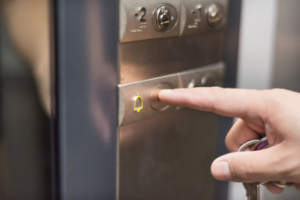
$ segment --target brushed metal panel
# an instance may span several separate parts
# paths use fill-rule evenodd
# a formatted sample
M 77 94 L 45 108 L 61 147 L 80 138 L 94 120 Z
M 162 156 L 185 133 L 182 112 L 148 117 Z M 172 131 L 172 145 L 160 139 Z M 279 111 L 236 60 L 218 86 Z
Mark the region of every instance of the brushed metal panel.
M 169 37 L 179 36 L 179 21 L 180 9 L 180 0 L 151 0 L 146 1 L 134 0 L 120 0 L 120 42 L 127 42 L 141 40 L 160 38 Z M 155 29 L 152 23 L 153 13 L 156 7 L 163 3 L 167 3 L 175 7 L 177 14 L 176 26 L 172 30 L 165 32 L 160 32 Z M 139 21 L 140 15 L 144 15 L 144 21 Z M 140 13 L 140 8 L 145 8 L 146 12 Z
M 173 107 L 169 107 L 166 109 L 160 110 L 158 111 L 153 109 L 150 104 L 150 97 L 155 87 L 160 84 L 164 83 L 168 84 L 173 88 L 187 88 L 192 81 L 193 87 L 208 86 L 215 86 L 214 82 L 210 83 L 203 82 L 204 78 L 207 78 L 209 74 L 211 78 L 212 77 L 216 77 L 221 84 L 223 79 L 224 68 L 223 63 L 217 63 L 215 64 L 191 70 L 169 75 L 134 83 L 122 85 L 119 85 L 119 125 L 121 126 L 132 123 L 144 120 L 153 117 L 175 111 L 176 111 L 180 108 Z M 141 96 L 143 103 L 143 109 L 138 112 L 134 111 L 134 104 L 136 100 L 134 97 L 138 94 Z
M 223 32 L 226 26 L 225 25 L 227 21 L 228 0 L 213 0 L 215 1 L 207 0 L 182 0 L 181 7 L 181 15 L 180 30 L 180 36 L 185 36 L 201 34 L 206 33 Z M 221 25 L 215 28 L 210 26 L 208 23 L 207 14 L 207 7 L 208 7 L 213 3 L 217 3 L 223 7 L 225 12 L 224 19 L 223 17 Z M 200 9 L 196 7 L 201 7 Z
M 120 3 L 120 43 L 151 39 L 196 35 L 206 33 L 223 32 L 227 21 L 228 0 L 203 0 L 199 1 L 195 0 L 154 0 L 150 1 L 130 0 L 121 0 Z M 171 31 L 161 32 L 154 30 L 155 22 L 154 17 L 156 19 L 154 11 L 156 7 L 163 3 L 167 3 L 175 7 L 177 14 L 176 25 Z M 217 3 L 223 7 L 225 12 L 221 24 L 217 27 L 213 27 L 208 23 L 207 14 L 207 8 L 213 3 Z M 200 9 L 196 8 L 200 6 Z M 141 16 L 143 20 L 141 21 Z
M 199 36 L 195 36 L 175 38 L 165 38 L 161 39 L 140 41 L 120 44 L 120 84 L 126 84 L 166 75 L 183 71 L 214 63 L 221 61 L 223 34 L 219 33 L 215 34 L 210 34 Z
M 213 199 L 214 193 L 214 180 L 210 172 L 210 167 L 211 163 L 215 157 L 216 149 L 217 115 L 210 113 L 197 111 L 189 109 L 183 109 L 176 113 L 171 113 L 140 122 L 120 127 L 119 152 L 119 196 L 118 200 L 151 200 L 155 199 L 172 200 L 184 200 L 182 199 L 197 200 L 202 199 L 209 200 Z

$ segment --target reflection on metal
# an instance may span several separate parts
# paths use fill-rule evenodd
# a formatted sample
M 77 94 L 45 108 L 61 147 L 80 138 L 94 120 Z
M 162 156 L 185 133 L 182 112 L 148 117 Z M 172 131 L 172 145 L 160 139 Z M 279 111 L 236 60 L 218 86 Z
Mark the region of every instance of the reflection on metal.
M 195 86 L 195 80 L 193 78 L 189 84 L 188 84 L 187 88 L 194 88 Z
M 213 3 L 215 4 L 210 5 L 207 9 L 207 15 L 208 23 L 213 27 L 217 27 L 221 25 L 224 18 L 225 12 L 223 6 Z
M 223 40 L 221 32 L 216 34 L 211 34 L 199 36 L 195 36 L 174 38 L 167 38 L 134 42 L 122 43 L 120 46 L 120 84 L 126 84 L 140 81 L 171 74 L 193 69 L 202 66 L 213 64 L 221 61 L 221 49 Z
M 131 0 L 120 0 L 120 39 L 121 43 L 142 40 L 192 35 L 197 35 L 205 33 L 223 32 L 227 19 L 227 8 L 228 0 L 215 0 L 213 5 L 211 0 L 201 1 L 201 5 L 198 0 L 153 0 L 149 1 Z
M 171 112 L 178 110 L 174 107 L 168 107 L 163 103 L 158 100 L 158 94 L 159 90 L 164 89 L 180 88 L 181 85 L 188 86 L 191 84 L 192 79 L 194 87 L 209 86 L 216 86 L 216 82 L 218 82 L 218 87 L 222 81 L 224 71 L 224 67 L 222 63 L 219 63 L 208 66 L 199 68 L 192 70 L 151 79 L 129 84 L 121 85 L 119 87 L 119 96 L 122 98 L 119 98 L 119 125 L 122 126 L 132 123 L 145 120 L 153 117 Z M 143 112 L 139 113 L 132 111 L 132 100 L 134 96 L 135 98 L 137 93 L 143 97 Z M 212 74 L 213 79 L 209 78 L 207 82 L 203 85 L 203 78 L 207 77 L 208 74 Z M 177 82 L 181 79 L 181 83 Z M 160 109 L 160 112 L 156 111 Z
M 156 30 L 165 32 L 170 30 L 176 26 L 178 19 L 178 15 L 176 10 L 172 5 L 168 4 L 163 4 L 161 5 L 160 5 L 154 10 L 152 18 L 152 22 L 153 26 Z
M 145 200 L 162 199 L 166 200 L 199 199 L 212 200 L 214 193 L 214 181 L 210 173 L 210 166 L 216 154 L 216 143 L 217 115 L 210 113 L 170 107 L 165 110 L 154 110 L 149 103 L 151 93 L 158 84 L 167 83 L 176 88 L 187 87 L 188 85 L 201 86 L 201 78 L 211 70 L 222 78 L 221 64 L 212 65 L 209 69 L 204 67 L 221 61 L 224 25 L 216 30 L 208 25 L 205 10 L 213 1 L 207 0 L 200 1 L 194 0 L 151 0 L 147 1 L 135 0 L 83 1 L 57 0 L 55 4 L 56 34 L 57 53 L 56 67 L 58 78 L 57 105 L 57 125 L 59 146 L 60 198 L 64 200 L 75 199 L 79 197 L 89 200 L 102 198 L 124 200 Z M 154 8 L 162 4 L 171 4 L 176 10 L 178 15 L 177 26 L 166 32 L 158 32 L 153 27 L 152 20 Z M 134 111 L 133 98 L 138 94 L 143 98 L 143 109 L 138 112 Z M 227 0 L 214 0 L 216 2 L 227 8 Z M 121 83 L 119 93 L 116 93 L 116 85 Z M 119 116 L 119 124 L 117 124 L 117 112 Z M 129 89 L 125 93 L 122 89 Z
M 205 87 L 212 86 L 221 86 L 221 84 L 219 76 L 216 74 L 211 72 L 207 72 L 209 73 L 205 74 L 205 77 L 204 75 L 201 81 L 202 86 L 207 86 Z
M 212 113 L 196 111 L 189 109 L 182 109 L 172 113 L 162 115 L 146 120 L 120 127 L 119 138 L 119 161 L 118 168 L 119 172 L 118 187 L 118 200 L 154 200 L 158 199 L 169 200 L 197 200 L 201 199 L 208 200 L 212 200 L 215 193 L 214 186 L 215 181 L 210 172 L 210 166 L 215 157 L 216 151 L 217 122 L 218 116 Z
M 180 21 L 180 36 L 184 36 L 197 35 L 201 34 L 202 35 L 205 33 L 214 33 L 223 32 L 226 26 L 227 19 L 228 1 L 229 0 L 222 0 L 208 1 L 210 0 L 201 1 L 200 5 L 198 0 L 182 0 L 181 9 L 180 14 L 181 12 Z M 210 19 L 210 15 L 207 14 L 208 9 L 212 4 L 211 5 L 212 2 L 216 4 L 217 5 L 222 5 L 223 16 L 222 21 L 218 26 L 216 26 L 212 27 L 209 23 Z
M 177 14 L 180 9 L 180 0 L 147 0 L 143 1 L 137 0 L 120 0 L 120 35 L 119 37 L 121 42 L 128 42 L 141 40 L 161 38 L 170 37 L 179 37 L 179 26 L 175 26 L 177 20 Z M 157 12 L 154 11 L 160 11 L 159 6 L 163 4 L 166 5 L 171 5 L 174 19 L 172 23 L 170 23 L 169 27 L 163 30 L 169 30 L 166 32 L 160 32 L 162 29 L 157 26 Z M 143 15 L 142 21 L 136 20 L 137 14 L 141 8 L 144 8 L 141 14 L 139 15 Z M 170 28 L 171 26 L 175 27 Z

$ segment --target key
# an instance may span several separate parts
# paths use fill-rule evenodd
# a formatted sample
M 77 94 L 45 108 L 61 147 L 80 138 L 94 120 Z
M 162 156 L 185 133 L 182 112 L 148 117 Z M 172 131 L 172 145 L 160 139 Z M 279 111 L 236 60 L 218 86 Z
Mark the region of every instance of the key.
M 265 149 L 269 147 L 267 138 L 266 137 L 259 140 L 254 140 L 247 142 L 241 146 L 238 152 L 240 152 L 249 147 L 251 147 L 251 150 L 260 150 Z M 243 183 L 243 185 L 246 190 L 246 195 L 248 199 L 249 200 L 260 200 L 260 186 L 254 183 Z M 279 187 L 286 188 L 284 187 L 288 187 L 294 184 L 295 183 L 283 182 L 276 182 L 272 181 L 273 184 Z
M 246 195 L 248 200 L 260 200 L 260 186 L 254 183 L 243 183 L 243 185 L 246 190 Z
M 246 195 L 248 200 L 260 200 L 260 186 L 254 183 L 243 183 L 243 185 L 246 191 Z M 252 147 L 254 148 L 262 141 L 258 140 L 252 140 L 242 145 L 238 151 L 239 153 L 248 147 Z

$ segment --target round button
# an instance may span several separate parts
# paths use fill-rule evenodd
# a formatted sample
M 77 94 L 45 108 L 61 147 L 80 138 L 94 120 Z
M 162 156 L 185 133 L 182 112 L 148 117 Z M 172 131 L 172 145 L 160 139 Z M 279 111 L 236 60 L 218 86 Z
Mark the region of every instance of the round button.
M 152 19 L 152 23 L 154 27 L 157 31 L 164 32 L 171 30 L 177 23 L 177 12 L 175 8 L 172 5 L 168 4 L 161 4 L 154 10 Z
M 208 22 L 212 27 L 216 27 L 220 25 L 221 25 L 222 21 L 224 17 L 224 12 L 225 12 L 223 7 L 221 5 L 217 4 L 214 4 L 210 5 L 207 9 L 207 14 Z
M 212 73 L 208 73 L 206 74 L 205 74 L 201 81 L 201 85 L 207 87 L 217 86 L 221 86 L 221 81 L 220 79 L 216 74 Z
M 169 27 L 171 20 L 171 14 L 169 10 L 164 6 L 162 7 L 158 10 L 157 19 L 158 27 L 162 30 L 167 29 Z
M 159 92 L 163 89 L 173 89 L 173 88 L 170 84 L 166 83 L 162 83 L 158 85 L 153 89 L 153 90 L 150 97 L 150 103 L 151 107 L 155 110 L 164 110 L 168 108 L 170 106 L 164 103 L 165 102 L 160 101 L 159 96 Z

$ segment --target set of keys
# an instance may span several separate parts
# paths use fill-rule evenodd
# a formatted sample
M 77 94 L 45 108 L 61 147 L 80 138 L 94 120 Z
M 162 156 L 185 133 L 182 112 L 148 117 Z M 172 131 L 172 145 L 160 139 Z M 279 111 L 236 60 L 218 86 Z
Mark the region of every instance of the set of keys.
M 252 140 L 242 145 L 238 151 L 239 152 L 243 151 L 244 150 L 248 147 L 252 149 L 251 150 L 255 151 L 264 149 L 269 148 L 268 139 L 265 137 L 260 140 Z M 246 190 L 246 195 L 248 199 L 249 200 L 260 200 L 260 185 L 255 183 L 243 183 L 243 185 Z M 278 182 L 272 181 L 273 184 L 279 187 L 284 188 L 294 185 L 294 183 L 284 182 Z M 268 183 L 266 182 L 264 183 L 260 183 L 263 184 Z

